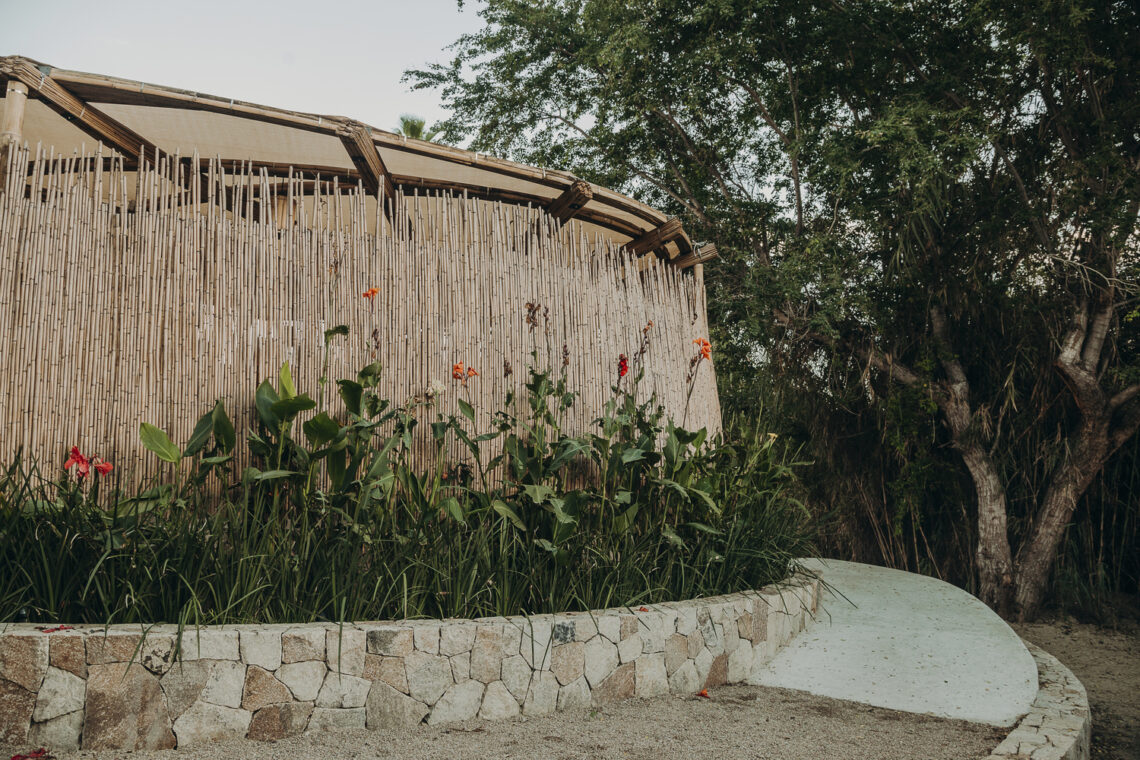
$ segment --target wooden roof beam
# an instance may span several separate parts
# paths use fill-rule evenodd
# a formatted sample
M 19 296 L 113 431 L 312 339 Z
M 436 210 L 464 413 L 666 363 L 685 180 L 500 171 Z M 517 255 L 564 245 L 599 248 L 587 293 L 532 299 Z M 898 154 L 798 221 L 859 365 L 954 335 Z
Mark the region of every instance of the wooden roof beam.
M 680 219 L 674 218 L 645 233 L 626 244 L 625 248 L 636 255 L 641 255 L 664 248 L 666 244 L 679 238 L 685 234 Z
M 27 60 L 17 57 L 0 58 L 0 71 L 9 78 L 21 81 L 53 110 L 72 121 L 87 133 L 106 143 L 128 157 L 137 160 L 148 154 L 153 155 L 157 149 L 155 145 L 125 125 L 78 98 L 57 82 L 49 75 L 50 67 L 37 67 Z
M 686 269 L 696 265 L 701 264 L 718 256 L 717 246 L 710 243 L 684 256 L 680 256 L 671 262 L 675 266 L 682 269 Z
M 548 213 L 558 219 L 560 223 L 565 223 L 575 216 L 593 197 L 593 192 L 589 183 L 582 180 L 576 180 L 559 195 L 547 208 Z
M 368 128 L 359 122 L 345 121 L 336 131 L 350 157 L 360 173 L 365 189 L 372 195 L 379 196 L 381 187 L 385 198 L 394 199 L 396 190 L 390 174 L 376 148 Z

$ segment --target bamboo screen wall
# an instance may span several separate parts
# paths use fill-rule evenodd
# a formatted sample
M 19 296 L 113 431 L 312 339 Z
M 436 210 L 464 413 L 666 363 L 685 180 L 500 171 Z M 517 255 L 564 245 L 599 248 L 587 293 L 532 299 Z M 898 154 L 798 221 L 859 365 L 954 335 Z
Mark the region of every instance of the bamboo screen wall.
M 384 364 L 382 391 L 397 404 L 421 392 L 435 379 L 449 387 L 438 404 L 443 414 L 456 413 L 460 384 L 451 379 L 451 366 L 458 361 L 479 371 L 465 392 L 486 426 L 510 387 L 521 390 L 533 347 L 542 367 L 561 368 L 564 344 L 569 353 L 568 382 L 580 394 L 569 425 L 588 430 L 612 392 L 619 354 L 636 355 L 643 327 L 652 320 L 642 394 L 656 393 L 674 420 L 719 430 L 720 414 L 712 365 L 701 365 L 689 400 L 686 379 L 695 338 L 707 336 L 703 279 L 663 265 L 638 261 L 608 241 L 589 239 L 574 222 L 561 227 L 542 211 L 448 196 L 389 199 L 395 225 L 385 220 L 375 199 L 298 175 L 282 181 L 205 161 L 160 158 L 136 171 L 125 171 L 118 156 L 55 158 L 40 152 L 31 157 L 28 193 L 17 171 L 0 195 L 0 459 L 9 462 L 19 448 L 53 474 L 71 445 L 115 463 L 125 480 L 137 481 L 157 471 L 158 461 L 137 443 L 140 422 L 157 424 L 183 446 L 198 416 L 222 397 L 240 429 L 251 421 L 253 389 L 288 360 L 298 388 L 314 395 L 322 367 L 324 329 L 345 323 L 351 335 L 333 341 L 329 378 L 351 377 L 372 360 Z M 539 328 L 531 332 L 525 321 L 527 302 L 542 305 Z M 371 301 L 361 295 L 374 286 L 379 292 Z

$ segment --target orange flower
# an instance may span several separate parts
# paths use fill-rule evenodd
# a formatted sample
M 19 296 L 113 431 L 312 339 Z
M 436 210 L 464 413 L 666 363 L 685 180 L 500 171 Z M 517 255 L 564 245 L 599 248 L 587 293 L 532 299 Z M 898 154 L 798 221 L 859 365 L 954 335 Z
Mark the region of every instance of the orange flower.
M 373 287 L 363 292 L 363 297 L 371 301 L 378 295 L 379 291 L 378 287 Z
M 453 365 L 452 378 L 458 380 L 464 380 L 465 376 L 464 371 L 464 367 L 463 363 L 457 363 Z
M 692 342 L 698 345 L 701 358 L 711 360 L 711 344 L 706 339 L 698 337 Z
M 707 689 L 702 689 L 696 696 L 701 698 L 710 699 L 710 696 Z
M 468 367 L 466 371 L 466 378 L 476 377 L 480 375 L 474 368 Z
M 648 607 L 643 606 L 641 607 L 640 607 L 638 611 L 641 612 L 648 612 L 650 611 Z
M 97 457 L 96 457 L 91 461 L 96 471 L 101 475 L 106 475 L 110 473 L 113 468 L 112 464 L 104 461 Z

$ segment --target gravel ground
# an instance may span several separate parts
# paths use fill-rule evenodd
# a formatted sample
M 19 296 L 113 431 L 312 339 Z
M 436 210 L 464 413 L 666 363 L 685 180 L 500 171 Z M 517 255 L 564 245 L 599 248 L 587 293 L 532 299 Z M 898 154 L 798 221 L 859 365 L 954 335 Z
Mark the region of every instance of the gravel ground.
M 1081 623 L 1065 618 L 1047 622 L 1013 625 L 1020 636 L 1046 650 L 1068 667 L 1086 687 L 1092 713 L 1092 757 L 1096 760 L 1135 760 L 1140 757 L 1140 625 L 1134 620 L 1125 621 L 1116 629 Z
M 450 760 L 454 758 L 490 758 L 494 760 L 561 760 L 711 758 L 719 760 L 917 760 L 965 760 L 984 757 L 1003 739 L 1005 731 L 985 726 L 887 710 L 780 689 L 733 686 L 712 690 L 710 699 L 664 697 L 656 700 L 637 700 L 588 711 L 569 711 L 545 717 L 494 722 L 473 721 L 446 727 L 426 727 L 401 733 L 348 732 L 326 733 L 272 743 L 229 742 L 166 752 L 129 753 L 130 760 L 285 760 L 389 758 L 404 760 Z M 84 752 L 56 757 L 107 760 L 128 756 L 120 752 Z

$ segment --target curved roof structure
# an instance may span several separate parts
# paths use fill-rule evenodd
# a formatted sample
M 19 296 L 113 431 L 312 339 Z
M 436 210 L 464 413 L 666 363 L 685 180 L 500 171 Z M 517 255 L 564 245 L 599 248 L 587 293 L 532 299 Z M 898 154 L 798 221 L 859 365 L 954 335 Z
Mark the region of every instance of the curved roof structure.
M 75 152 L 92 155 L 99 144 L 115 149 L 129 164 L 159 152 L 170 155 L 215 157 L 284 177 L 292 169 L 338 179 L 353 186 L 360 182 L 370 194 L 448 191 L 479 199 L 542 207 L 563 222 L 571 219 L 638 254 L 652 253 L 683 268 L 715 256 L 715 248 L 695 250 L 679 221 L 625 195 L 583 181 L 566 172 L 551 171 L 448 146 L 408 138 L 344 117 L 295 112 L 200 93 L 94 74 L 58 69 L 18 55 L 0 58 L 0 88 L 7 98 L 24 98 L 18 135 L 6 127 L 8 138 L 52 148 L 65 156 Z

